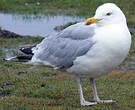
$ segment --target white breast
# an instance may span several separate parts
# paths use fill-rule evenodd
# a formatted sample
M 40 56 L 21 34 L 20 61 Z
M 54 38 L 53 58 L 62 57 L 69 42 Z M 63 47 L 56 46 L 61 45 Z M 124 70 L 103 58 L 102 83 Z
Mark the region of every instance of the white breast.
M 106 74 L 117 66 L 124 60 L 128 53 L 130 48 L 131 42 L 131 36 L 129 32 L 127 27 L 124 25 L 125 26 L 117 25 L 112 25 L 110 26 L 103 27 L 101 28 L 97 28 L 99 29 L 94 32 L 96 33 L 93 39 L 96 43 L 95 44 L 89 51 L 86 55 L 79 57 L 74 61 L 74 65 L 70 68 L 67 71 L 72 74 L 85 74 L 89 76 L 90 77 L 97 77 Z

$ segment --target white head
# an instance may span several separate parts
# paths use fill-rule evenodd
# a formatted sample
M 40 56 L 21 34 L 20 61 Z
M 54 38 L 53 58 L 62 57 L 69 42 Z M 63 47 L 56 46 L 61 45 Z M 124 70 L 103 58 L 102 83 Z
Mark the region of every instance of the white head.
M 113 3 L 106 3 L 102 5 L 97 8 L 96 12 L 94 17 L 90 18 L 89 17 L 86 21 L 86 25 L 92 24 L 93 23 L 97 23 L 99 25 L 104 25 L 115 24 L 119 24 L 123 23 L 121 24 L 126 24 L 126 20 L 125 16 L 119 7 L 117 6 Z

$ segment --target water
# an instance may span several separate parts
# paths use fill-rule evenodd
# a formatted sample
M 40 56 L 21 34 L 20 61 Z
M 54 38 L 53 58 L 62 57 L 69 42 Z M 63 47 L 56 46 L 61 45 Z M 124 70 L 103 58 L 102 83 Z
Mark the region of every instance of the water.
M 65 24 L 69 22 L 80 21 L 84 21 L 85 19 L 83 16 L 82 18 L 76 17 L 62 15 L 52 16 L 51 15 L 49 16 L 47 16 L 40 14 L 36 16 L 34 15 L 30 15 L 30 14 L 28 15 L 24 14 L 26 15 L 12 14 L 8 14 L 0 13 L 0 27 L 2 27 L 2 28 L 19 34 L 23 35 L 40 36 L 46 36 L 54 32 L 54 27 L 57 26 Z

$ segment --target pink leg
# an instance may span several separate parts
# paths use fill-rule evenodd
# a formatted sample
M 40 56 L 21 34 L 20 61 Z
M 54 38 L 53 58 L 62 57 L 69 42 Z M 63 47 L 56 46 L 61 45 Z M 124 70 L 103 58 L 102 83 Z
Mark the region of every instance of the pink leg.
M 85 101 L 84 96 L 83 98 L 83 93 L 81 83 L 81 79 L 79 78 L 77 78 L 78 85 L 79 89 L 78 88 L 80 95 L 80 101 L 81 105 L 86 106 L 88 106 L 97 104 L 97 102 L 91 102 Z
M 90 81 L 92 85 L 93 94 L 94 98 L 94 101 L 100 103 L 108 103 L 117 102 L 113 100 L 100 100 L 100 98 L 98 96 L 96 87 L 95 83 L 95 79 L 94 78 L 90 78 Z

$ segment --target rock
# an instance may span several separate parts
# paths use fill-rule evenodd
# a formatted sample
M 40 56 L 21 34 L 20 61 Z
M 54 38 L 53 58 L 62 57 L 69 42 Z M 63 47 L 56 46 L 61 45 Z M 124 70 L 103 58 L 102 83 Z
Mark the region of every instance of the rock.
M 54 27 L 54 30 L 59 32 L 60 31 L 61 31 L 69 26 L 77 23 L 77 21 L 73 22 L 70 22 L 64 25 L 62 25 Z
M 0 37 L 7 38 L 22 38 L 27 36 L 25 36 L 24 36 L 17 34 L 13 32 L 11 32 L 7 30 L 1 29 L 0 27 Z M 30 36 L 28 36 L 28 37 L 32 37 Z
M 8 92 L 9 93 L 0 92 L 0 98 L 7 96 L 9 96 L 10 93 Z
M 12 85 L 10 82 L 5 82 L 7 83 L 3 83 L 1 86 L 0 84 L 0 88 L 4 88 L 8 87 Z
M 41 84 L 41 87 L 45 87 L 47 85 L 45 84 Z
M 18 75 L 25 74 L 27 74 L 27 72 L 18 72 Z
M 65 27 L 61 25 L 59 26 L 54 27 L 54 30 L 60 32 L 58 31 L 62 31 L 64 28 Z

